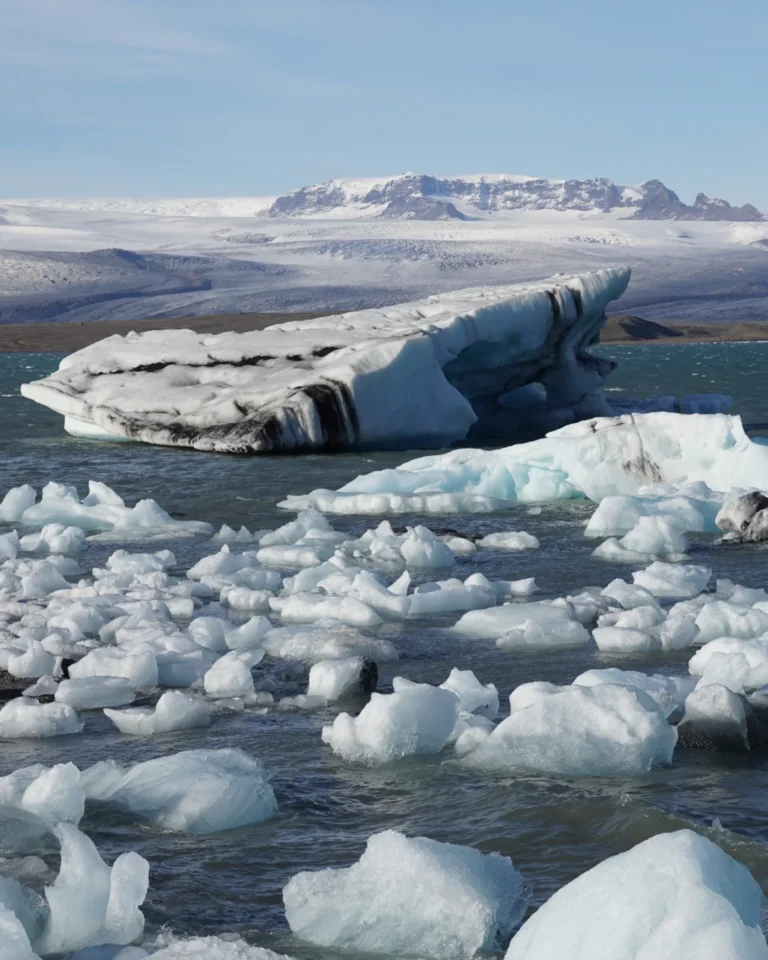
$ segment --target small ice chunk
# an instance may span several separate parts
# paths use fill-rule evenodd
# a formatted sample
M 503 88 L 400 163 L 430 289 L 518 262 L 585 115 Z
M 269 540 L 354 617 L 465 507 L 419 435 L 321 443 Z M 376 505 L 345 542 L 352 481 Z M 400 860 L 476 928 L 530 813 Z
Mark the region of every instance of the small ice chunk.
M 362 857 L 352 867 L 297 873 L 283 889 L 286 917 L 294 934 L 316 945 L 364 953 L 419 957 L 434 960 L 470 960 L 480 951 L 499 949 L 524 914 L 527 900 L 521 877 L 510 860 L 498 854 L 484 854 L 475 849 L 422 838 L 410 838 L 391 830 L 370 837 Z
M 481 768 L 510 772 L 531 772 L 567 776 L 640 776 L 653 768 L 670 762 L 677 737 L 675 728 L 669 725 L 656 703 L 641 690 L 607 684 L 590 688 L 574 686 L 540 695 L 527 705 L 511 713 L 476 750 L 463 761 Z
M 191 750 L 156 758 L 124 769 L 112 761 L 104 761 L 82 772 L 81 779 L 88 798 L 115 803 L 168 830 L 207 834 L 263 821 L 273 817 L 277 810 L 277 802 L 262 763 L 238 749 L 215 750 Z
M 40 764 L 22 768 L 0 779 L 0 803 L 17 806 L 52 824 L 63 822 L 79 823 L 84 811 L 85 797 L 80 782 L 79 770 L 72 762 L 47 768 Z
M 133 735 L 152 735 L 208 726 L 210 722 L 210 711 L 206 702 L 199 697 L 192 696 L 176 691 L 167 691 L 159 699 L 154 708 L 139 707 L 120 710 L 105 709 L 104 713 L 117 726 L 121 733 Z
M 747 717 L 744 699 L 721 684 L 713 683 L 695 689 L 685 701 L 685 714 L 678 727 L 680 745 L 704 748 L 746 751 L 750 749 L 747 725 Z
M 701 565 L 673 564 L 655 560 L 646 569 L 632 573 L 635 584 L 646 589 L 656 598 L 679 600 L 693 598 L 705 590 L 711 576 L 712 569 Z
M 351 657 L 319 661 L 310 668 L 307 694 L 311 697 L 320 697 L 327 701 L 336 701 L 347 697 L 366 695 L 375 691 L 378 680 L 378 667 L 374 661 L 361 657 Z
M 670 677 L 663 675 L 647 675 L 637 671 L 608 668 L 587 670 L 572 681 L 574 685 L 589 687 L 605 684 L 618 684 L 637 688 L 642 690 L 658 704 L 667 718 L 682 714 L 685 699 L 693 690 L 696 681 L 689 677 Z
M 66 525 L 58 523 L 46 524 L 38 533 L 28 534 L 21 539 L 19 544 L 21 551 L 47 554 L 76 555 L 84 552 L 87 548 L 85 533 L 80 527 Z
M 56 702 L 68 704 L 76 709 L 83 710 L 123 706 L 132 702 L 135 698 L 135 692 L 130 680 L 120 677 L 107 676 L 103 677 L 94 676 L 77 679 L 62 679 L 55 693 Z
M 44 891 L 50 908 L 50 915 L 42 935 L 33 945 L 43 955 L 64 953 L 103 943 L 128 944 L 140 936 L 144 927 L 144 918 L 140 910 L 148 889 L 149 864 L 135 852 L 121 854 L 110 868 L 104 863 L 92 841 L 71 824 L 61 824 L 54 829 L 61 845 L 61 866 L 54 884 Z
M 516 625 L 496 640 L 496 646 L 503 650 L 511 650 L 523 647 L 557 648 L 564 647 L 583 647 L 590 643 L 590 634 L 584 626 L 575 620 L 557 619 L 545 619 L 543 620 L 526 620 Z
M 516 552 L 537 549 L 541 546 L 539 540 L 534 536 L 525 532 L 508 531 L 492 533 L 476 541 L 477 548 L 507 550 Z
M 265 616 L 254 616 L 244 624 L 226 632 L 225 637 L 226 646 L 231 650 L 261 649 L 266 636 L 272 628 L 271 622 Z
M 253 679 L 251 669 L 263 659 L 264 650 L 247 649 L 231 651 L 216 661 L 203 678 L 203 684 L 206 694 L 213 697 L 233 697 L 246 696 L 254 691 Z
M 232 934 L 228 934 L 224 937 L 212 936 L 204 936 L 178 939 L 163 933 L 153 945 L 153 951 L 149 960 L 293 960 L 288 956 L 275 953 L 268 949 L 250 945 Z M 126 957 L 125 960 L 140 960 L 140 958 Z M 83 958 L 83 960 L 101 960 L 101 958 Z M 113 960 L 124 960 L 119 955 Z
M 83 730 L 83 722 L 72 707 L 66 704 L 58 703 L 41 704 L 36 700 L 23 697 L 18 697 L 8 702 L 0 711 L 0 738 L 42 738 L 79 733 Z
M 650 591 L 642 586 L 630 585 L 624 580 L 617 578 L 607 585 L 601 592 L 602 597 L 613 600 L 623 608 L 630 609 L 651 604 L 658 606 L 658 602 Z
M 598 627 L 593 632 L 593 637 L 598 648 L 603 652 L 614 652 L 633 653 L 661 649 L 661 641 L 655 633 L 635 629 L 620 627 Z
M 94 649 L 83 658 L 68 668 L 70 678 L 79 679 L 110 676 L 126 678 L 134 687 L 152 687 L 158 685 L 158 667 L 155 653 L 147 644 L 129 649 L 106 647 Z
M 527 622 L 558 621 L 569 621 L 573 619 L 573 609 L 567 606 L 557 606 L 547 603 L 511 603 L 497 608 L 470 611 L 460 618 L 453 629 L 458 633 L 480 638 L 495 639 L 505 636 L 514 628 Z
M 760 928 L 762 892 L 748 870 L 707 839 L 687 830 L 654 836 L 629 851 L 607 859 L 562 888 L 531 916 L 512 940 L 504 960 L 595 960 L 602 957 L 612 960 L 678 960 L 767 960 L 768 947 Z
M 264 639 L 264 648 L 270 656 L 280 659 L 302 661 L 312 664 L 323 660 L 344 658 L 352 656 L 365 657 L 379 663 L 391 662 L 398 659 L 398 654 L 392 642 L 385 638 L 375 636 L 363 630 L 351 627 L 332 619 L 322 619 L 310 625 L 271 629 Z
M 492 720 L 496 717 L 499 709 L 499 697 L 497 689 L 492 683 L 483 685 L 471 670 L 463 671 L 453 667 L 447 680 L 441 684 L 439 688 L 448 690 L 456 694 L 460 700 L 460 711 L 471 714 L 478 714 Z
M 6 493 L 0 505 L 0 523 L 18 523 L 26 511 L 35 504 L 37 495 L 35 489 L 28 485 L 12 488 Z
M 415 684 L 398 677 L 393 680 L 394 693 L 387 695 L 373 693 L 369 702 L 356 718 L 342 712 L 335 718 L 334 723 L 323 728 L 322 739 L 334 752 L 348 761 L 374 766 L 391 762 L 413 754 L 438 754 L 449 740 L 459 714 L 459 698 L 452 692 L 425 684 Z

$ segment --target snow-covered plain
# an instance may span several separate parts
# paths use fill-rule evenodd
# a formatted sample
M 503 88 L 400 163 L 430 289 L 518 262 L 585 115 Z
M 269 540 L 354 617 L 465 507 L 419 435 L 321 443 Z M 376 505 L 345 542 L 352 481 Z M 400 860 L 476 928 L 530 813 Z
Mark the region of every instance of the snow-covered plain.
M 137 318 L 271 310 L 349 310 L 394 303 L 468 286 L 527 281 L 560 271 L 577 272 L 613 265 L 632 266 L 635 283 L 616 309 L 658 318 L 743 319 L 766 316 L 765 262 L 768 222 L 683 219 L 635 219 L 637 192 L 624 187 L 618 206 L 606 208 L 606 184 L 596 181 L 571 196 L 563 183 L 510 177 L 506 196 L 492 208 L 479 202 L 483 177 L 466 177 L 466 191 L 451 201 L 467 219 L 415 219 L 407 213 L 382 217 L 382 204 L 361 204 L 358 198 L 389 181 L 335 181 L 341 192 L 335 204 L 289 201 L 280 206 L 274 198 L 139 200 L 0 200 L 0 304 L 5 320 Z M 533 182 L 531 197 L 514 197 L 516 180 Z M 392 191 L 405 178 L 390 178 Z M 500 178 L 486 177 L 491 188 Z

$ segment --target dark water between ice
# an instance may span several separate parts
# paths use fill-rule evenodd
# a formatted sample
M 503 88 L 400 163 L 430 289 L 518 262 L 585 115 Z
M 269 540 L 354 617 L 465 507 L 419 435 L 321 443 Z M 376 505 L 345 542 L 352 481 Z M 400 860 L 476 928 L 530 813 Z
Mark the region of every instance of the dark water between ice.
M 421 759 L 378 770 L 356 769 L 333 757 L 320 741 L 320 727 L 336 713 L 330 709 L 308 715 L 278 713 L 215 718 L 209 730 L 142 739 L 123 738 L 97 713 L 88 714 L 85 735 L 41 741 L 4 742 L 0 746 L 0 775 L 28 763 L 73 761 L 81 767 L 109 756 L 126 763 L 189 748 L 236 746 L 262 759 L 272 771 L 281 815 L 269 824 L 199 838 L 167 833 L 90 806 L 81 825 L 108 860 L 125 850 L 137 849 L 151 864 L 151 891 L 145 911 L 150 931 L 167 924 L 179 935 L 239 930 L 249 940 L 298 957 L 335 958 L 337 954 L 303 946 L 291 938 L 282 913 L 281 888 L 300 869 L 347 865 L 358 858 L 369 835 L 386 827 L 508 854 L 528 880 L 534 905 L 593 864 L 654 834 L 688 825 L 707 831 L 748 866 L 768 892 L 768 753 L 741 757 L 695 751 L 677 751 L 672 768 L 638 779 L 559 781 L 478 774 L 441 758 Z M 362 472 L 404 461 L 408 453 L 251 459 L 119 444 L 99 444 L 66 437 L 60 417 L 18 397 L 18 383 L 44 375 L 58 362 L 57 356 L 0 354 L 0 492 L 23 481 L 38 487 L 50 479 L 86 487 L 88 478 L 106 481 L 129 501 L 152 496 L 174 515 L 257 529 L 286 521 L 273 504 L 285 494 L 338 485 Z M 622 656 L 601 654 L 595 650 L 531 654 L 500 652 L 489 641 L 456 639 L 433 622 L 386 628 L 401 654 L 400 663 L 383 668 L 380 689 L 389 690 L 393 674 L 439 684 L 453 666 L 473 669 L 483 682 L 495 682 L 504 702 L 512 687 L 534 678 L 566 683 L 590 667 L 617 666 L 650 672 L 685 673 L 689 653 Z M 764 382 L 768 344 L 603 347 L 622 364 L 609 385 L 633 396 L 719 392 L 734 395 L 735 408 L 754 432 L 768 433 L 768 399 Z M 628 574 L 632 568 L 592 560 L 581 526 L 592 510 L 587 503 L 547 506 L 539 517 L 522 508 L 494 516 L 452 517 L 445 522 L 460 531 L 525 529 L 541 538 L 541 551 L 523 555 L 493 554 L 458 563 L 457 576 L 480 569 L 490 577 L 536 577 L 545 598 Z M 768 586 L 768 549 L 716 547 L 702 537 L 691 548 L 695 561 L 711 563 L 716 573 L 750 586 Z M 169 544 L 184 567 L 212 548 L 200 541 Z M 304 691 L 302 676 L 284 676 L 277 697 Z M 339 529 L 362 530 L 374 521 L 339 518 Z M 716 817 L 725 830 L 710 830 Z

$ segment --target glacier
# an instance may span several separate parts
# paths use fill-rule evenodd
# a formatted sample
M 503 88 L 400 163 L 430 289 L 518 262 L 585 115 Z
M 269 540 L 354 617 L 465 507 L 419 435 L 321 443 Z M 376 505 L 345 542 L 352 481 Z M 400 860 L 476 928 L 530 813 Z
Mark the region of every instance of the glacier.
M 600 388 L 614 364 L 587 352 L 604 320 L 606 305 L 623 294 L 629 282 L 630 269 L 619 267 L 525 284 L 472 288 L 399 305 L 282 324 L 252 333 L 197 334 L 189 330 L 149 331 L 109 337 L 66 358 L 51 376 L 22 386 L 22 395 L 64 415 L 68 432 L 90 438 L 122 438 L 209 451 L 255 453 L 320 449 L 438 447 L 466 439 L 526 439 L 573 421 L 611 412 Z

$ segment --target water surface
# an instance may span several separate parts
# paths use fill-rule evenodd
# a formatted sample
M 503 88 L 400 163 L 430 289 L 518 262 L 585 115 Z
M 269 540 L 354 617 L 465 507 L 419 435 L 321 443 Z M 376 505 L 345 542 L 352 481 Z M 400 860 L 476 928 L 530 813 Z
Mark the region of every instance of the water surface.
M 447 757 L 412 760 L 377 771 L 352 767 L 333 757 L 320 741 L 320 728 L 338 712 L 333 707 L 314 714 L 267 713 L 215 718 L 210 729 L 146 739 L 122 738 L 99 713 L 88 713 L 85 736 L 3 743 L 0 747 L 0 775 L 29 763 L 74 761 L 81 767 L 110 756 L 124 764 L 189 748 L 237 746 L 263 760 L 272 771 L 281 815 L 270 823 L 200 838 L 167 833 L 91 804 L 81 825 L 107 859 L 134 848 L 151 862 L 151 892 L 145 911 L 150 932 L 168 924 L 177 934 L 241 931 L 248 940 L 302 958 L 337 958 L 337 953 L 305 947 L 291 938 L 282 913 L 281 888 L 297 870 L 348 865 L 359 857 L 369 834 L 388 828 L 498 851 L 512 858 L 528 882 L 534 905 L 593 864 L 658 832 L 688 825 L 706 831 L 751 868 L 768 891 L 768 758 L 764 753 L 742 756 L 678 750 L 671 768 L 639 779 L 562 780 L 488 775 L 467 771 Z M 52 479 L 86 488 L 88 478 L 107 482 L 130 502 L 152 496 L 175 516 L 259 529 L 286 521 L 274 504 L 286 494 L 339 485 L 362 472 L 402 462 L 410 453 L 264 458 L 244 458 L 128 444 L 96 443 L 65 436 L 60 417 L 19 397 L 18 384 L 47 374 L 60 359 L 53 355 L 0 355 L 0 491 L 25 482 L 38 487 Z M 380 689 L 388 692 L 394 675 L 440 684 L 453 666 L 473 669 L 482 681 L 496 683 L 504 702 L 512 688 L 533 678 L 565 683 L 588 668 L 612 666 L 673 674 L 687 673 L 688 653 L 618 656 L 595 651 L 503 653 L 490 642 L 458 638 L 446 630 L 452 619 L 385 627 L 401 654 L 400 663 L 383 667 Z M 768 343 L 599 348 L 621 362 L 609 385 L 628 396 L 729 392 L 753 433 L 768 422 L 768 403 L 764 383 Z M 584 501 L 546 506 L 538 517 L 519 507 L 499 515 L 421 519 L 469 533 L 522 528 L 540 537 L 541 550 L 524 554 L 487 553 L 457 566 L 461 578 L 474 571 L 508 579 L 535 576 L 545 598 L 629 575 L 631 567 L 594 561 L 582 527 L 594 507 Z M 692 558 L 712 565 L 716 574 L 755 587 L 768 584 L 768 551 L 760 547 L 725 548 L 701 536 L 693 540 Z M 305 670 L 266 664 L 256 669 L 276 681 L 276 697 L 304 692 Z M 183 568 L 212 549 L 203 541 L 169 543 Z M 362 532 L 374 519 L 338 518 L 339 529 Z M 88 557 L 97 563 L 115 547 L 100 546 Z M 712 830 L 716 818 L 725 830 Z

